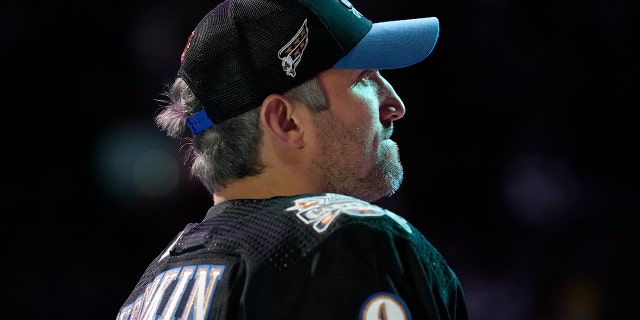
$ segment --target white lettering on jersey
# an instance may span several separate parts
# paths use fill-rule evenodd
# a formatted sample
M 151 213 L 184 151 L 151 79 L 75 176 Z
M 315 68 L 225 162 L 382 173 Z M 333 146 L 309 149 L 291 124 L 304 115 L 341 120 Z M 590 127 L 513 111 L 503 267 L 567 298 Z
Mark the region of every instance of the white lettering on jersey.
M 403 218 L 390 211 L 361 200 L 352 197 L 336 194 L 328 193 L 322 196 L 317 196 L 302 198 L 295 200 L 295 205 L 286 209 L 289 211 L 296 211 L 296 216 L 306 224 L 313 224 L 313 229 L 320 233 L 326 231 L 330 224 L 342 213 L 354 216 L 370 217 L 386 215 L 394 220 L 409 233 L 411 233 L 411 229 L 408 222 Z
M 411 315 L 405 303 L 399 296 L 385 292 L 380 292 L 368 297 L 361 308 L 359 320 L 407 320 L 411 319 Z
M 206 319 L 214 296 L 216 287 L 225 269 L 224 265 L 199 265 L 197 266 L 188 266 L 171 269 L 160 274 L 145 288 L 145 292 L 137 298 L 135 302 L 121 309 L 116 320 L 157 320 L 180 319 L 189 320 Z

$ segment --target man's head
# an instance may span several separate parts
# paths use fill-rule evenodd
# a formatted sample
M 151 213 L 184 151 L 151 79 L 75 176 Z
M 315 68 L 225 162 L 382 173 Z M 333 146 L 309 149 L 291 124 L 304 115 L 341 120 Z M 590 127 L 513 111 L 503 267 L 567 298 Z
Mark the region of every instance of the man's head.
M 396 191 L 402 179 L 402 168 L 399 162 L 396 145 L 390 139 L 393 121 L 404 116 L 404 105 L 391 86 L 377 70 L 400 68 L 417 63 L 430 54 L 438 37 L 438 19 L 426 18 L 378 23 L 370 22 L 346 0 L 226 0 L 207 14 L 194 29 L 183 51 L 177 80 L 167 93 L 171 101 L 156 118 L 158 125 L 172 136 L 178 136 L 188 129 L 191 134 L 189 146 L 193 163 L 191 170 L 212 193 L 240 184 L 251 187 L 255 197 L 310 192 L 340 192 L 372 201 Z M 255 190 L 273 185 L 286 186 L 285 190 L 260 192 Z

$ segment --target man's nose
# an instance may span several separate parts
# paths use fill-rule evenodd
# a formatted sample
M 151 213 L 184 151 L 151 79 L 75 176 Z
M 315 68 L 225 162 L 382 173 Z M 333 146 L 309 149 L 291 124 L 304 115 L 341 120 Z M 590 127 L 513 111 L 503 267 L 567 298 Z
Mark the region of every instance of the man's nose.
M 379 84 L 381 101 L 380 108 L 380 116 L 382 121 L 392 122 L 401 118 L 404 116 L 406 111 L 405 106 L 401 99 L 395 91 L 392 85 L 383 77 L 377 72 L 377 80 Z

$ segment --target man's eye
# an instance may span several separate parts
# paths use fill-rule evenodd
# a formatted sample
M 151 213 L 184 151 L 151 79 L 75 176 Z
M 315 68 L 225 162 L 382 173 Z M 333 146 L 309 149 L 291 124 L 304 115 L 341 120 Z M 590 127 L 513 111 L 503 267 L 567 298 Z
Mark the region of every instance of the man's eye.
M 364 81 L 369 81 L 372 74 L 373 70 L 366 70 L 361 73 L 361 79 Z

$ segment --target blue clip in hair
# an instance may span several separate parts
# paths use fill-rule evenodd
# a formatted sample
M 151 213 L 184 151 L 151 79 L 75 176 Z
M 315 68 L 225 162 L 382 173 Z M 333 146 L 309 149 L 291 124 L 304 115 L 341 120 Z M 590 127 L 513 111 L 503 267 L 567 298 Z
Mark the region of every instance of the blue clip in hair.
M 186 120 L 187 127 L 189 128 L 193 135 L 205 130 L 213 126 L 214 124 L 209 118 L 206 113 L 204 109 L 203 109 L 188 117 Z

